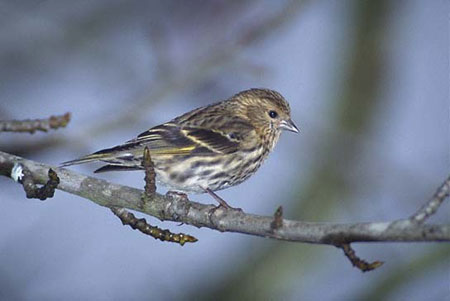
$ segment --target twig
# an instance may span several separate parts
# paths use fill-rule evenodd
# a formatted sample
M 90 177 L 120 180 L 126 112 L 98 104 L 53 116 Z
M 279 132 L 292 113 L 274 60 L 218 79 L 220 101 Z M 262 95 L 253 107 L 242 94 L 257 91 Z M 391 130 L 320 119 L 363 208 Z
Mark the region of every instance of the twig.
M 274 214 L 274 217 L 272 222 L 271 225 L 272 230 L 276 230 L 280 229 L 283 225 L 283 210 L 282 206 L 279 206 Z
M 17 182 L 21 183 L 26 193 L 26 198 L 34 198 L 39 199 L 43 201 L 54 196 L 55 190 L 60 182 L 60 180 L 57 175 L 55 171 L 50 168 L 48 171 L 48 180 L 42 187 L 38 187 L 35 183 L 32 175 L 29 170 L 19 163 L 13 165 L 11 172 L 11 178 Z
M 425 220 L 435 213 L 443 202 L 450 194 L 450 177 L 448 177 L 444 183 L 439 187 L 431 199 L 424 205 L 413 215 L 410 218 L 411 221 L 421 224 L 425 222 Z
M 356 255 L 355 251 L 351 248 L 350 244 L 342 244 L 337 246 L 337 247 L 342 249 L 346 257 L 349 259 L 353 266 L 357 267 L 359 269 L 363 272 L 365 272 L 373 270 L 381 266 L 384 262 L 379 261 L 375 261 L 371 263 L 369 263 L 361 259 L 357 256 Z
M 64 115 L 52 116 L 46 119 L 36 119 L 18 120 L 0 121 L 0 132 L 27 132 L 32 134 L 37 131 L 41 131 L 46 132 L 51 129 L 57 129 L 61 127 L 65 127 L 69 123 L 70 119 L 70 113 L 65 113 Z
M 197 241 L 196 237 L 182 233 L 176 234 L 167 229 L 161 229 L 155 226 L 150 226 L 144 218 L 138 219 L 134 215 L 123 208 L 112 207 L 111 210 L 122 222 L 123 225 L 129 225 L 132 229 L 136 229 L 145 234 L 162 241 L 172 242 L 180 244 L 182 246 L 187 242 L 193 243 Z
M 145 185 L 144 189 L 145 193 L 145 196 L 149 196 L 153 195 L 156 191 L 155 176 L 155 172 L 153 163 L 151 159 L 150 151 L 148 147 L 145 147 L 143 155 L 143 159 L 142 164 L 144 168 L 145 172 Z
M 409 218 L 409 221 L 419 224 L 423 224 L 426 220 L 428 218 L 436 212 L 445 199 L 449 196 L 450 192 L 450 177 L 448 177 L 444 183 L 439 187 L 431 199 L 418 210 L 414 215 Z M 383 262 L 377 261 L 369 263 L 357 257 L 355 251 L 351 248 L 350 244 L 341 244 L 336 247 L 341 248 L 344 252 L 344 253 L 354 266 L 358 268 L 363 272 L 369 271 L 377 268 L 383 264 Z M 399 221 L 399 224 L 406 221 Z

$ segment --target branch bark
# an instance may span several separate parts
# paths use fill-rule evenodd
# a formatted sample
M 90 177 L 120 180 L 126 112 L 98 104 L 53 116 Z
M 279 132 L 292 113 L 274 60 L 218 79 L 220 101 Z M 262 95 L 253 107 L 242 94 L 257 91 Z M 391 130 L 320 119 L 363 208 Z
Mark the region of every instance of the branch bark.
M 71 117 L 70 113 L 65 113 L 64 115 L 52 116 L 48 118 L 42 119 L 13 120 L 0 120 L 0 132 L 26 132 L 32 134 L 38 131 L 48 132 L 51 129 L 57 129 L 66 126 L 69 122 Z
M 44 185 L 47 181 L 47 173 L 50 168 L 56 171 L 60 179 L 59 189 L 88 199 L 99 205 L 110 208 L 115 207 L 125 208 L 141 212 L 155 217 L 162 220 L 178 222 L 199 227 L 205 227 L 223 232 L 234 232 L 289 241 L 339 246 L 355 242 L 450 242 L 450 225 L 436 225 L 420 224 L 409 219 L 386 222 L 360 223 L 321 223 L 297 221 L 283 219 L 281 227 L 274 229 L 273 224 L 274 218 L 270 216 L 262 216 L 250 214 L 235 210 L 229 210 L 211 205 L 206 205 L 191 201 L 175 194 L 165 195 L 155 193 L 150 196 L 148 201 L 143 204 L 141 200 L 144 191 L 76 173 L 66 169 L 54 167 L 5 153 L 0 151 L 0 174 L 10 177 L 11 167 L 16 163 L 21 163 L 30 171 L 36 183 Z
M 450 194 L 450 175 L 445 181 L 438 189 L 430 200 L 419 209 L 415 214 L 410 217 L 411 221 L 421 224 L 425 222 L 425 220 L 435 213 L 443 202 Z

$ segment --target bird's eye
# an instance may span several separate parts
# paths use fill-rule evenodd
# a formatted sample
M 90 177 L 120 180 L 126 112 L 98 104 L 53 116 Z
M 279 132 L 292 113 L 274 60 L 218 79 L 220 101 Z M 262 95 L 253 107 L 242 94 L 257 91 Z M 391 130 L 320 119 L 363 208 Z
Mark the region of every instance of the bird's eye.
M 270 112 L 268 113 L 271 118 L 275 118 L 279 115 L 278 114 L 276 111 L 270 110 L 272 111 L 268 111 Z
M 228 137 L 231 139 L 237 139 L 237 137 L 235 133 L 231 132 L 228 134 Z

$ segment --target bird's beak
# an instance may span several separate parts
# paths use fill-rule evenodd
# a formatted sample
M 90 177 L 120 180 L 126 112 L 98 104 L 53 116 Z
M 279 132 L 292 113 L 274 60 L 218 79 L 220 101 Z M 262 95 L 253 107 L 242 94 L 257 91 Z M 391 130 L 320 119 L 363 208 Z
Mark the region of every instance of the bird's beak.
M 296 127 L 295 123 L 290 119 L 286 120 L 282 120 L 279 126 L 282 129 L 297 133 L 299 132 L 299 130 L 297 126 Z

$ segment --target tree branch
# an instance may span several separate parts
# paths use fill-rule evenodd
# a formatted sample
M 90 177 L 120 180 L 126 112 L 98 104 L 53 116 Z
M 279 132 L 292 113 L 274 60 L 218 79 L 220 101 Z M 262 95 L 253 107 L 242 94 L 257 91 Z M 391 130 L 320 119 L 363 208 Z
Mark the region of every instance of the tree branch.
M 147 235 L 159 240 L 177 243 L 183 246 L 187 242 L 195 242 L 198 240 L 194 237 L 183 233 L 176 234 L 167 229 L 161 229 L 157 227 L 149 225 L 144 218 L 139 219 L 135 217 L 132 213 L 128 212 L 126 209 L 122 208 L 110 207 L 111 211 L 121 220 L 123 225 L 129 225 L 132 229 L 136 229 Z
M 354 266 L 361 270 L 363 272 L 365 272 L 373 270 L 383 265 L 383 262 L 379 261 L 374 261 L 376 262 L 369 263 L 361 259 L 357 256 L 356 255 L 355 251 L 351 248 L 350 244 L 345 243 L 337 247 L 342 249 L 344 253 L 344 254 L 349 260 L 352 264 Z
M 4 121 L 0 120 L 0 132 L 27 132 L 32 134 L 37 131 L 41 131 L 46 132 L 52 129 L 57 129 L 66 126 L 70 120 L 70 113 L 65 113 L 64 115 L 52 116 L 48 118 L 44 119 L 38 119 L 16 120 L 10 120 Z
M 414 215 L 410 217 L 410 220 L 419 224 L 425 223 L 425 220 L 435 213 L 443 202 L 450 194 L 450 175 L 446 180 L 438 189 L 431 199 L 417 211 Z
M 214 205 L 207 205 L 185 200 L 187 199 L 172 193 L 167 196 L 155 193 L 149 197 L 149 201 L 142 204 L 141 198 L 143 191 L 138 189 L 113 183 L 76 173 L 66 169 L 53 167 L 5 153 L 0 152 L 0 173 L 10 178 L 11 166 L 18 162 L 26 166 L 33 176 L 35 183 L 46 184 L 49 167 L 55 169 L 60 179 L 59 189 L 86 198 L 102 206 L 126 208 L 142 212 L 160 219 L 188 224 L 198 227 L 205 227 L 223 232 L 234 232 L 289 241 L 320 244 L 326 244 L 338 246 L 355 242 L 412 242 L 437 241 L 450 242 L 450 225 L 435 225 L 419 224 L 407 219 L 389 222 L 357 223 L 346 224 L 338 223 L 322 223 L 295 221 L 283 219 L 280 228 L 273 227 L 273 217 L 248 214 L 235 210 L 215 209 Z

